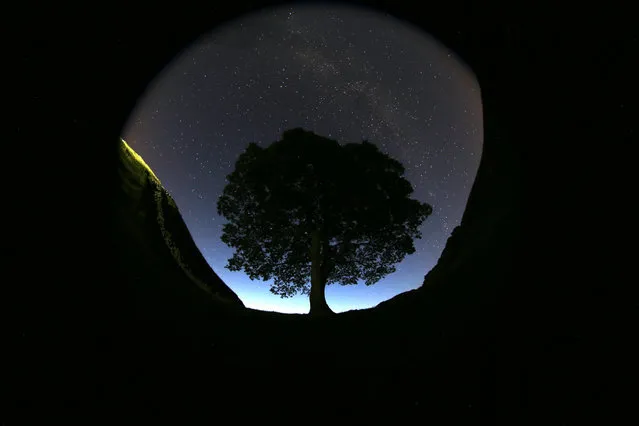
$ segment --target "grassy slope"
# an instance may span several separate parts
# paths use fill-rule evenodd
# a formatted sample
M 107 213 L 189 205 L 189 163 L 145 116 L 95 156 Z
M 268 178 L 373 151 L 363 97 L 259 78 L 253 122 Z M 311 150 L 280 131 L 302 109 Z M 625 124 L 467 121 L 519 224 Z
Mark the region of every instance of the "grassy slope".
M 120 185 L 116 208 L 117 214 L 114 232 L 118 234 L 116 238 L 122 261 L 132 280 L 137 283 L 131 290 L 139 293 L 138 304 L 154 311 L 158 317 L 164 317 L 173 309 L 182 308 L 188 315 L 232 307 L 243 308 L 242 302 L 210 268 L 195 245 L 171 197 L 163 188 L 159 180 L 148 166 L 125 142 L 121 141 L 121 157 L 119 173 Z M 168 245 L 161 224 L 165 227 L 174 245 L 173 250 Z M 163 224 L 158 223 L 161 216 Z M 176 260 L 176 251 L 180 258 Z

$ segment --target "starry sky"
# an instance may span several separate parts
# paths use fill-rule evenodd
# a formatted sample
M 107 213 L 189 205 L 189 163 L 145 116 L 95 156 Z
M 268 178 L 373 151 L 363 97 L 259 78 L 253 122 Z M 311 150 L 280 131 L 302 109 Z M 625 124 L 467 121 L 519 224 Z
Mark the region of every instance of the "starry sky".
M 327 286 L 326 300 L 335 312 L 370 307 L 422 284 L 423 277 L 436 263 L 453 228 L 460 222 L 481 157 L 483 135 L 480 90 L 473 73 L 450 51 L 422 30 L 383 13 L 346 6 L 310 6 L 306 5 L 260 10 L 217 28 L 187 48 L 148 86 L 123 131 L 123 138 L 146 160 L 175 200 L 194 239 L 209 264 L 248 307 L 270 311 L 305 313 L 310 309 L 307 295 L 284 299 L 269 293 L 269 282 L 252 281 L 242 272 L 230 272 L 224 267 L 234 250 L 220 241 L 224 219 L 217 215 L 216 204 L 237 159 L 251 141 L 265 146 L 279 139 L 285 129 L 300 127 L 342 142 L 360 142 L 365 138 L 406 166 L 406 177 L 416 189 L 412 197 L 432 205 L 434 210 L 421 227 L 423 238 L 415 241 L 416 252 L 397 265 L 397 271 L 372 286 Z

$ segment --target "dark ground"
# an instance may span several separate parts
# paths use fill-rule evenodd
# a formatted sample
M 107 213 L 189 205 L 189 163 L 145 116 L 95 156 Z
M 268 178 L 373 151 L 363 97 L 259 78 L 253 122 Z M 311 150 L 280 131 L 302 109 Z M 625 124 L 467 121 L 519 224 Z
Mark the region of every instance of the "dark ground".
M 373 309 L 324 320 L 243 310 L 237 312 L 202 304 L 194 292 L 165 279 L 169 265 L 154 264 L 149 252 L 125 242 L 127 232 L 117 219 L 116 143 L 125 120 L 148 82 L 183 47 L 216 24 L 256 5 L 242 2 L 207 14 L 188 0 L 178 6 L 127 7 L 88 11 L 34 8 L 10 24 L 16 49 L 8 51 L 9 86 L 16 89 L 17 120 L 8 120 L 12 136 L 5 149 L 6 253 L 10 269 L 3 278 L 8 329 L 3 424 L 112 423 L 134 418 L 127 408 L 145 413 L 135 423 L 151 423 L 155 418 L 187 425 L 199 420 L 227 423 L 253 417 L 257 422 L 435 424 L 636 424 L 636 330 L 638 305 L 630 272 L 632 239 L 630 171 L 634 157 L 624 151 L 637 136 L 632 106 L 636 101 L 636 35 L 624 10 L 573 11 L 564 17 L 558 8 L 513 13 L 487 1 L 460 14 L 461 2 L 449 1 L 419 12 L 410 3 L 388 2 L 387 9 L 416 23 L 457 52 L 474 70 L 483 93 L 485 140 L 481 165 L 455 244 L 450 244 L 423 287 Z M 147 299 L 140 287 L 160 284 L 166 289 Z

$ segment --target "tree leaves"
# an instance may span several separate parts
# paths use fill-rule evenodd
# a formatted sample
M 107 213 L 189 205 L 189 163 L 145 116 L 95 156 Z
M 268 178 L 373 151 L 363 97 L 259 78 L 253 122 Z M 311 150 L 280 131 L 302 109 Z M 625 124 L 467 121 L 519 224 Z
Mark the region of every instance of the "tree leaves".
M 298 293 L 309 294 L 311 232 L 320 229 L 325 240 L 323 252 L 326 258 L 324 267 L 327 283 L 355 284 L 362 279 L 370 286 L 395 270 L 394 264 L 401 262 L 406 255 L 414 253 L 413 238 L 422 238 L 418 228 L 432 212 L 432 206 L 409 198 L 414 189 L 403 176 L 404 168 L 398 161 L 380 152 L 375 145 L 367 141 L 342 145 L 333 140 L 299 129 L 284 131 L 283 138 L 264 149 L 253 143 L 240 155 L 217 204 L 218 213 L 229 221 L 223 228 L 222 242 L 236 249 L 226 267 L 234 271 L 244 270 L 251 279 L 275 280 L 270 292 L 287 298 Z

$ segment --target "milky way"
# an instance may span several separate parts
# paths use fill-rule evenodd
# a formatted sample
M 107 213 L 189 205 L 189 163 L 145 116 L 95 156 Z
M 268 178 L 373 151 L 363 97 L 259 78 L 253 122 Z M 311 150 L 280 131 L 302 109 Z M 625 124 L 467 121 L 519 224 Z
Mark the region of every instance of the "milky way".
M 174 198 L 195 241 L 212 267 L 249 307 L 286 312 L 308 312 L 308 301 L 303 295 L 285 300 L 268 293 L 268 282 L 250 281 L 243 272 L 231 272 L 224 268 L 233 251 L 219 240 L 224 219 L 217 215 L 216 203 L 240 153 L 253 141 L 265 146 L 278 139 L 287 128 L 301 127 L 343 142 L 360 142 L 365 138 L 405 165 L 407 178 L 415 188 L 414 198 L 432 205 L 435 211 L 422 225 L 423 238 L 415 242 L 417 252 L 398 265 L 396 272 L 371 287 L 329 285 L 326 300 L 336 312 L 372 306 L 399 293 L 419 287 L 425 274 L 434 266 L 452 229 L 459 224 L 479 164 L 483 136 L 479 87 L 472 73 L 448 50 L 425 33 L 385 14 L 348 7 L 291 6 L 257 12 L 217 28 L 188 48 L 155 79 L 133 113 L 122 137 L 145 159 Z

